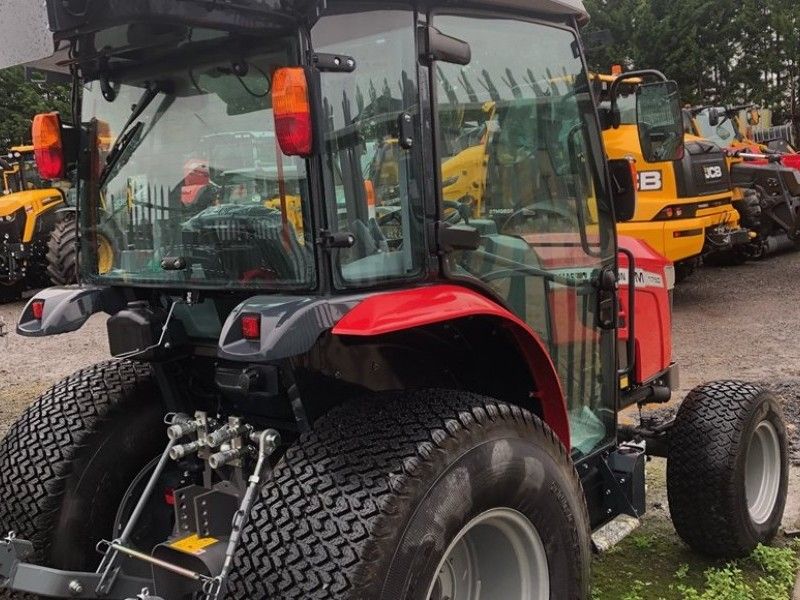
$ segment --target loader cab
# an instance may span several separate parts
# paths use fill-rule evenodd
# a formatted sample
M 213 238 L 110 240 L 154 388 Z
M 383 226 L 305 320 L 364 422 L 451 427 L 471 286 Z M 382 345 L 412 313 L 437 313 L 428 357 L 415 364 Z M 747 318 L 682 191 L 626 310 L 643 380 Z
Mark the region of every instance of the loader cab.
M 39 175 L 36 165 L 32 146 L 18 146 L 10 148 L 4 160 L 5 164 L 2 170 L 3 182 L 3 194 L 7 195 L 21 191 L 36 189 L 42 189 L 49 186 Z

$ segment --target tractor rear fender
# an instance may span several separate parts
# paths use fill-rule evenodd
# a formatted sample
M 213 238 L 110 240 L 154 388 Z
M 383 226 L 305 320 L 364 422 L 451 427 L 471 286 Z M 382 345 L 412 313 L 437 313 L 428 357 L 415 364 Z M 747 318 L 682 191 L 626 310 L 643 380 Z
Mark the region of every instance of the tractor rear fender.
M 528 389 L 525 397 L 518 399 L 517 403 L 523 404 L 535 401 L 541 411 L 541 416 L 555 432 L 566 447 L 570 449 L 570 433 L 566 402 L 557 372 L 544 342 L 529 326 L 509 311 L 483 295 L 464 287 L 449 285 L 438 285 L 367 296 L 339 320 L 332 330 L 334 336 L 353 339 L 384 338 L 393 334 L 426 330 L 434 326 L 451 324 L 460 333 L 465 320 L 494 325 L 494 332 L 499 328 L 508 332 L 516 347 L 512 349 L 499 348 L 497 339 L 464 339 L 464 344 L 470 344 L 474 352 L 510 352 L 521 357 L 535 389 Z M 486 371 L 483 376 L 489 379 L 500 374 Z M 479 365 L 488 361 L 477 356 L 475 362 Z M 513 403 L 515 398 L 500 398 Z M 448 363 L 442 360 L 442 367 Z
M 244 364 L 254 366 L 293 359 L 299 367 L 298 383 L 313 419 L 346 399 L 365 392 L 430 387 L 464 389 L 517 404 L 535 412 L 545 420 L 569 449 L 570 439 L 566 402 L 557 373 L 542 339 L 517 317 L 484 295 L 461 286 L 435 285 L 406 290 L 333 297 L 261 296 L 248 299 L 233 310 L 223 326 L 216 357 L 230 368 Z M 258 340 L 244 339 L 242 323 L 246 315 L 259 315 L 261 334 Z

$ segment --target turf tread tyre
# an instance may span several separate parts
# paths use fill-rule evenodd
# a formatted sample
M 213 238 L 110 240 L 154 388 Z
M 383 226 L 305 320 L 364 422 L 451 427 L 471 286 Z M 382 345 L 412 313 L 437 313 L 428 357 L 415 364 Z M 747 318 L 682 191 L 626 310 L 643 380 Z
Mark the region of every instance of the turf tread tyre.
M 778 529 L 785 504 L 788 478 L 786 435 L 778 403 L 772 394 L 753 384 L 734 381 L 723 381 L 703 385 L 693 390 L 682 403 L 670 434 L 667 467 L 668 500 L 673 523 L 678 534 L 693 549 L 714 557 L 733 558 L 748 555 L 759 542 L 767 543 Z M 782 440 L 783 464 L 781 490 L 769 526 L 754 529 L 750 521 L 742 476 L 750 426 L 754 427 L 764 414 L 771 416 Z
M 76 459 L 90 442 L 92 437 L 116 412 L 142 400 L 147 392 L 156 397 L 149 366 L 129 362 L 109 361 L 81 370 L 61 381 L 40 396 L 11 427 L 0 446 L 0 531 L 11 531 L 34 544 L 34 553 L 30 561 L 40 564 L 50 564 L 52 547 L 59 521 L 59 515 Z
M 47 267 L 47 274 L 54 285 L 69 285 L 77 282 L 77 250 L 78 236 L 77 219 L 71 214 L 61 219 L 56 223 L 48 241 L 48 250 L 46 255 Z
M 263 488 L 261 502 L 254 507 L 236 559 L 228 597 L 277 600 L 372 599 L 395 597 L 385 592 L 386 568 L 398 550 L 398 532 L 405 531 L 419 499 L 456 450 L 471 440 L 487 438 L 498 428 L 506 428 L 525 441 L 537 439 L 555 463 L 565 484 L 562 498 L 575 512 L 569 546 L 570 556 L 566 578 L 576 578 L 564 600 L 577 600 L 587 595 L 590 556 L 588 515 L 581 484 L 566 450 L 549 427 L 531 413 L 514 406 L 465 392 L 423 391 L 392 393 L 339 407 L 318 421 L 311 432 L 305 433 L 275 466 L 271 481 Z M 469 485 L 458 491 L 469 495 Z

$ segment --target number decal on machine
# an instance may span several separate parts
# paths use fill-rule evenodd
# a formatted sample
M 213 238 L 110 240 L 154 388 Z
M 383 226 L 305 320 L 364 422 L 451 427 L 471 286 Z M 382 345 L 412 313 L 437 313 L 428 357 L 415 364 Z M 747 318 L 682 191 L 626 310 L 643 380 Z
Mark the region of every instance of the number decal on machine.
M 660 191 L 663 187 L 663 179 L 661 171 L 639 171 L 638 175 L 639 183 L 639 191 Z

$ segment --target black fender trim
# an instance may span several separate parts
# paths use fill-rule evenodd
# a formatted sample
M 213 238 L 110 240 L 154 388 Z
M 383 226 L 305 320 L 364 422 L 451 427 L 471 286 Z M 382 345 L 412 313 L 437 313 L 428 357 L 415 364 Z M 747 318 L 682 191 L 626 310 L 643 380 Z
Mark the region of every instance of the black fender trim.
M 237 362 L 258 363 L 281 360 L 308 352 L 324 332 L 331 330 L 338 321 L 361 301 L 366 295 L 329 298 L 289 296 L 259 296 L 251 298 L 236 307 L 228 317 L 222 329 L 217 354 L 220 359 Z M 245 314 L 261 316 L 261 339 L 252 341 L 244 339 L 240 320 Z
M 85 285 L 87 286 L 63 286 L 44 289 L 33 296 L 21 313 L 16 330 L 19 335 L 27 337 L 42 337 L 72 332 L 80 329 L 93 314 L 100 312 L 112 314 L 124 308 L 125 302 L 113 288 Z M 32 306 L 37 301 L 44 301 L 42 319 L 34 319 Z

